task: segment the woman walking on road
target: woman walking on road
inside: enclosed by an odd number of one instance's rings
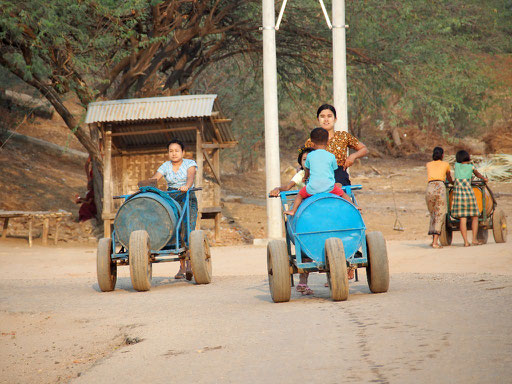
[[[426,201],[430,216],[430,224],[428,234],[433,236],[431,247],[438,249],[443,247],[438,242],[444,220],[447,211],[446,194],[446,188],[444,183],[446,179],[451,183],[454,183],[450,171],[450,167],[449,163],[442,161],[444,156],[444,150],[440,147],[435,147],[432,154],[433,161],[426,164],[427,169],[428,183],[426,193]]]

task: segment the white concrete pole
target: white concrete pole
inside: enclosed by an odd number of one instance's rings
[[[345,0],[332,0],[332,11],[333,59],[333,100],[337,115],[337,122],[334,130],[343,131],[348,131],[347,79],[346,68],[346,39],[345,16]]]
[[[265,140],[266,178],[266,191],[268,192],[281,184],[280,174],[279,137],[278,114],[277,79],[276,50],[275,35],[275,21],[274,0],[262,0],[263,14],[263,66],[264,88],[264,106]],[[267,198],[267,218],[268,238],[276,239],[282,237],[282,220],[280,198]]]

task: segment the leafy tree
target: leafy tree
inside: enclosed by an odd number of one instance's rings
[[[101,164],[98,151],[94,141],[82,126],[78,117],[71,114],[62,101],[62,96],[73,91],[84,106],[98,97],[114,99],[136,96],[169,95],[189,92],[196,78],[210,65],[240,54],[259,56],[261,51],[261,34],[258,28],[261,23],[260,1],[214,0],[205,1],[187,0],[132,0],[120,2],[113,0],[58,0],[50,2],[35,0],[25,2],[2,0],[0,14],[0,64],[37,89],[50,101],[87,150]],[[325,43],[324,39],[314,34],[309,25],[298,22],[305,17],[303,13],[291,12],[288,18],[289,26],[279,44],[279,53],[286,63],[280,70],[281,76],[288,80],[299,73],[308,73],[318,54],[314,48]]]
[[[490,100],[489,88],[493,85],[483,68],[482,57],[489,54],[512,52],[510,15],[512,2],[490,0],[486,2],[461,0],[441,1],[422,0],[408,1],[386,1],[368,0],[364,2],[352,1],[348,3],[347,18],[350,25],[347,44],[352,52],[358,52],[367,57],[365,65],[361,65],[355,55],[349,61],[348,76],[349,80],[351,119],[356,120],[363,114],[385,117],[391,123],[396,125],[411,121],[421,127],[433,127],[446,134],[461,136],[474,132],[479,113],[486,108]]]

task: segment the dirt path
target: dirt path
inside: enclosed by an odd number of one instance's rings
[[[271,303],[266,277],[265,247],[226,247],[213,249],[215,281],[209,286],[200,286],[168,279],[178,267],[175,263],[155,265],[151,292],[137,293],[132,290],[127,267],[120,268],[117,289],[111,293],[98,293],[95,275],[95,249],[89,246],[60,248],[27,247],[23,241],[9,239],[0,245],[1,360],[0,382],[11,383],[97,382],[154,383],[185,382],[268,383],[309,382],[336,383],[343,382],[436,382],[441,378],[451,382],[503,382],[512,376],[512,252],[509,244],[493,244],[471,248],[453,247],[435,251],[416,241],[388,242],[392,285],[388,294],[370,295],[365,278],[351,284],[349,302],[334,303],[328,299],[328,289],[323,287],[325,276],[316,274],[311,279],[314,297],[301,297],[294,292],[290,303],[277,304]]]

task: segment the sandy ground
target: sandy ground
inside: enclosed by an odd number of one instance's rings
[[[391,276],[390,292],[370,295],[363,271],[358,282],[351,283],[349,301],[336,303],[329,300],[324,275],[314,274],[310,280],[315,295],[302,297],[294,292],[289,303],[273,304],[266,283],[266,247],[240,246],[213,248],[214,278],[212,284],[204,286],[170,279],[178,269],[176,263],[154,265],[152,290],[144,293],[133,292],[127,267],[121,267],[115,292],[100,293],[96,283],[95,248],[87,246],[42,247],[37,245],[30,250],[22,239],[11,239],[0,243],[0,302],[1,360],[0,383],[109,382],[138,383],[142,381],[156,383],[188,382],[205,383],[378,382],[382,383],[441,382],[464,383],[509,382],[512,374],[512,250],[509,243],[463,248],[458,233],[452,247],[434,250],[425,245],[425,241],[388,241]]]

